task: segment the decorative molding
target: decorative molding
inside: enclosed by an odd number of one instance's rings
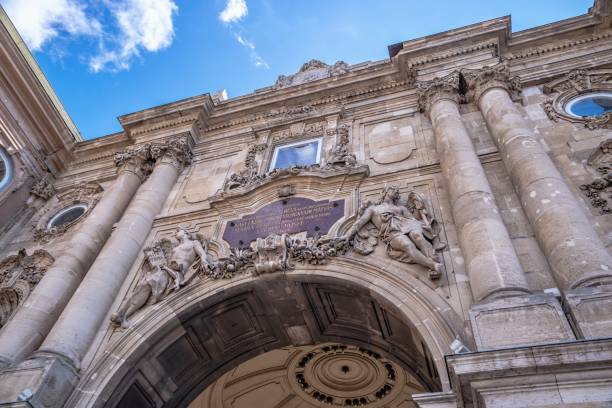
[[[12,255],[0,261],[0,327],[4,326],[20,306],[24,303],[32,289],[37,285],[54,261],[54,258],[45,250],[39,249],[28,255],[25,249],[20,249],[16,255]]]
[[[318,164],[306,166],[294,166],[282,169],[274,169],[260,175],[260,165],[257,161],[257,154],[264,151],[269,147],[266,143],[251,145],[248,149],[243,169],[237,173],[231,174],[224,184],[223,188],[214,195],[211,200],[228,197],[224,194],[237,189],[251,189],[283,176],[296,175],[303,173],[322,173],[337,172],[343,169],[358,169],[356,156],[348,151],[349,140],[349,128],[346,124],[324,131],[328,122],[316,122],[310,124],[298,123],[289,128],[272,135],[272,143],[283,141],[289,138],[306,138],[325,134],[331,137],[336,136],[336,143],[330,152],[326,163],[322,166]]]
[[[377,407],[383,406],[383,400],[393,400],[397,393],[395,388],[402,388],[406,386],[406,380],[404,371],[392,361],[385,358],[378,353],[355,346],[331,343],[317,346],[302,353],[293,359],[288,373],[301,393],[315,405],[352,407],[373,405]]]
[[[143,180],[150,174],[153,169],[155,163],[164,162],[172,165],[180,169],[191,163],[193,155],[188,136],[178,136],[159,142],[148,143],[132,147],[120,152],[114,153],[114,162],[120,171],[126,171],[134,173]]]
[[[57,194],[57,202],[47,209],[34,228],[33,237],[36,242],[47,243],[55,238],[63,235],[74,226],[84,220],[97,204],[101,196],[103,189],[100,184],[93,182],[79,183],[76,187],[67,191]],[[48,224],[52,217],[65,208],[76,204],[84,204],[86,208],[85,212],[75,220],[61,226],[48,228]]]
[[[279,89],[303,84],[314,81],[328,78],[343,75],[349,72],[349,65],[343,61],[338,61],[333,65],[331,66],[318,60],[313,59],[303,65],[297,73],[288,76],[282,75],[278,76],[273,89]]]
[[[612,129],[612,111],[599,116],[580,117],[572,115],[565,111],[565,107],[568,102],[574,98],[582,94],[593,92],[603,91],[612,93],[612,69],[594,70],[576,69],[569,72],[565,75],[544,85],[543,89],[546,94],[552,94],[554,95],[542,104],[543,108],[549,119],[555,122],[562,120],[572,123],[580,123],[590,130],[601,129]]]
[[[30,194],[43,200],[44,201],[48,201],[55,193],[53,186],[47,177],[45,177],[35,182],[30,191]]]
[[[485,67],[477,70],[467,69],[461,69],[461,75],[466,83],[465,95],[466,101],[477,103],[482,95],[488,90],[494,88],[501,88],[506,90],[514,102],[520,100],[520,95],[522,88],[519,77],[512,77],[507,63],[501,63],[493,66]]]
[[[406,80],[400,81],[388,81],[374,87],[368,87],[357,89],[344,93],[336,94],[317,99],[309,102],[307,105],[315,109],[320,106],[332,103],[339,103],[358,96],[362,96],[378,92],[403,86],[407,84]],[[219,124],[207,127],[204,132],[209,132],[246,124],[261,120],[269,119],[280,116],[285,116],[290,111],[297,107],[287,107],[289,108],[272,109],[261,113],[249,115],[241,119],[230,121],[225,121]],[[298,107],[304,105],[296,105]]]
[[[277,132],[272,133],[272,141],[275,142],[283,141],[291,139],[307,138],[324,135],[327,122],[323,121],[307,124],[303,123],[298,123],[291,126],[287,129]]]
[[[493,48],[493,56],[498,56],[498,45],[497,41],[492,41],[453,50],[448,52],[430,55],[415,58],[408,61],[408,67],[411,68],[428,64],[429,63],[435,62],[454,57],[473,53],[474,52]]]
[[[460,74],[457,70],[450,74],[441,78],[436,78],[430,81],[424,82],[417,82],[416,86],[419,98],[418,102],[420,111],[428,113],[432,105],[438,100],[447,99],[458,103],[462,100],[462,95],[460,95]]]
[[[511,53],[504,56],[504,60],[512,61],[513,60],[528,58],[534,56],[538,57],[544,54],[569,48],[601,40],[606,40],[612,36],[612,32],[605,32],[603,33],[598,33],[590,36],[563,42],[561,43],[550,44],[545,46],[531,48],[514,53]]]
[[[612,213],[611,203],[612,201],[612,138],[602,142],[594,152],[592,153],[587,161],[587,165],[601,176],[596,178],[590,183],[580,185],[579,187],[589,199],[593,207],[599,209],[599,213],[603,215]]]

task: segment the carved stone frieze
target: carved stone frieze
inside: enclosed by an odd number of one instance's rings
[[[274,88],[277,89],[293,86],[331,77],[343,75],[349,72],[349,67],[347,63],[340,61],[331,66],[320,61],[313,59],[303,65],[297,73],[288,76],[280,75],[277,79]]]
[[[53,262],[54,258],[45,250],[36,250],[32,254],[28,255],[25,249],[21,249],[17,254],[9,256],[0,262],[0,328],[7,322],[19,306],[25,301],[33,287],[37,285]]]
[[[320,122],[311,123],[307,124],[301,123],[295,124],[290,127],[279,132],[273,133],[272,138],[273,142],[283,141],[289,139],[308,138],[310,137],[321,136],[325,130],[326,122],[322,121]]]
[[[97,204],[101,196],[103,189],[100,184],[93,182],[79,183],[75,188],[68,190],[57,195],[57,202],[45,211],[44,215],[39,219],[34,228],[33,233],[34,240],[38,242],[46,243],[55,238],[62,235],[86,217]],[[72,221],[63,225],[50,227],[48,222],[58,213],[64,209],[77,204],[84,206],[85,210],[79,217]]]
[[[421,112],[428,112],[434,102],[441,99],[449,99],[459,103],[461,99],[460,90],[460,73],[456,71],[442,78],[436,78],[430,81],[424,82],[418,82],[416,86],[419,97],[419,107]]]
[[[520,95],[522,88],[519,77],[511,77],[509,66],[505,63],[501,63],[496,65],[482,68],[477,70],[465,69],[461,69],[461,75],[465,81],[465,95],[466,101],[477,103],[484,92],[492,88],[501,88],[507,90],[514,101],[520,100]]]
[[[284,107],[271,109],[260,113],[252,114],[233,120],[225,121],[209,126],[204,130],[207,132],[228,128],[238,125],[242,125],[262,120],[268,120],[274,118],[280,118],[299,115],[311,115],[311,112],[315,112],[327,105],[340,105],[344,102],[356,98],[362,98],[374,94],[405,86],[410,82],[403,80],[397,81],[393,80],[391,81],[384,81],[374,86],[353,89],[347,92],[322,97],[311,101],[306,105],[299,105],[295,107],[284,108]],[[312,108],[312,111],[305,113],[304,111]],[[295,108],[301,111],[302,112],[295,112]],[[293,110],[295,113],[287,113]]]
[[[612,213],[611,203],[612,205],[612,139],[608,139],[600,144],[598,148],[592,153],[587,161],[587,166],[599,175],[592,182],[580,185],[580,188],[589,199],[592,206],[598,209],[600,214],[608,214]]]
[[[612,92],[612,69],[594,70],[576,69],[569,72],[562,77],[548,83],[544,87],[544,92],[554,96],[543,103],[543,108],[550,120],[557,122],[561,120],[573,123],[580,123],[590,130],[599,129],[612,129],[612,112],[607,112],[598,116],[579,117],[571,114],[565,110],[565,107],[571,100],[580,95],[593,92]]]

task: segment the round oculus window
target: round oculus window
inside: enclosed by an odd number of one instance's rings
[[[12,164],[11,159],[7,152],[2,148],[0,146],[0,191],[1,191],[10,184],[12,177]]]
[[[85,213],[87,209],[87,205],[83,204],[76,204],[65,208],[61,210],[50,219],[47,224],[47,228],[56,228],[64,226],[69,224],[75,221]]]
[[[571,115],[577,117],[599,116],[611,111],[612,111],[612,92],[599,92],[595,93],[591,93],[580,95],[570,100],[565,106],[565,110]]]

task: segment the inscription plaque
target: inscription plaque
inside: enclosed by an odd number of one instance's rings
[[[344,199],[332,201],[328,200],[316,201],[301,197],[291,197],[268,204],[256,212],[235,220],[228,221],[222,238],[227,241],[231,247],[240,248],[248,247],[250,242],[258,238],[264,238],[271,234],[297,233],[306,231],[308,236],[321,235],[326,234],[334,223],[344,215]]]

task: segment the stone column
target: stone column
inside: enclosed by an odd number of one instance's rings
[[[517,78],[509,78],[509,72],[506,66],[502,64],[476,71],[466,70],[463,74],[468,86],[467,96],[479,106],[520,199],[526,214],[536,234],[538,241],[550,264],[559,287],[564,290],[595,285],[612,281],[612,259],[591,225],[579,204],[550,158],[537,140],[534,133],[511,98],[511,93],[521,89]]]
[[[156,161],[153,171],[144,184],[139,189],[113,233],[89,270],[86,276],[40,348],[38,353],[49,353],[67,358],[78,370],[81,359],[85,355],[127,275],[151,229],[154,218],[159,213],[176,181],[183,165],[190,160],[191,153],[186,138],[178,138],[162,144],[152,144],[150,149],[151,155]]]
[[[451,208],[463,254],[473,296],[476,302],[530,293],[523,270],[507,230],[500,214],[482,165],[459,113],[459,73],[455,72],[447,77],[418,84],[420,108],[428,113],[434,129],[437,150],[443,175],[449,192]]]
[[[117,154],[114,159],[119,169],[118,177],[74,234],[67,246],[68,250],[56,260],[32,293],[5,327],[0,335],[0,363],[7,364],[19,361],[35,350],[42,342],[68,302],[109,236],[113,225],[118,221],[140,185],[147,172],[145,158],[146,146]]]

